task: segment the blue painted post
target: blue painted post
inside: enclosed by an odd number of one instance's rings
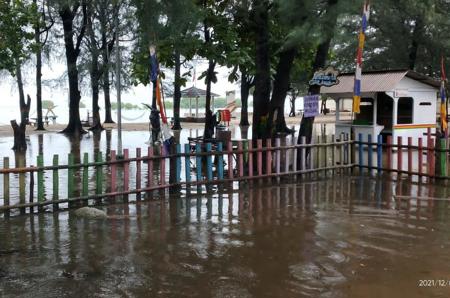
[[[201,181],[202,177],[202,164],[201,166],[202,159],[200,155],[196,156],[196,177],[197,181]],[[200,144],[196,144],[196,153],[199,154],[201,153],[201,146]]]
[[[211,154],[212,150],[212,146],[211,143],[207,143],[206,146],[206,150],[207,154],[208,154],[206,159],[207,159],[207,179],[208,181],[212,181],[213,177],[212,164],[212,158]]]
[[[219,154],[218,157],[218,178],[219,180],[223,180],[224,178],[224,168],[223,151],[223,145],[222,143],[218,143],[217,150]]]
[[[181,156],[181,144],[177,144],[176,147],[176,155],[177,153],[176,162],[176,183],[180,183],[181,181],[181,161],[182,163]]]
[[[381,174],[382,166],[382,135],[378,135],[377,146],[377,166],[378,174]]]
[[[190,157],[190,146],[189,144],[185,144],[184,146],[185,160],[185,169],[186,183],[188,184],[191,182],[191,178]],[[190,189],[189,185],[186,185],[188,191]]]
[[[358,136],[358,140],[359,146],[358,144],[359,159],[358,161],[360,170],[362,171],[363,167],[363,135],[360,133]]]
[[[368,144],[369,142],[368,149],[368,161],[369,173],[372,173],[373,161],[373,153],[372,140],[372,136],[370,133],[368,136]]]

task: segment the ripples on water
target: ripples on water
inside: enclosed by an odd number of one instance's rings
[[[361,177],[348,177],[261,188],[257,184],[241,186],[239,192],[157,201],[144,201],[128,205],[119,204],[103,207],[111,217],[106,220],[77,219],[72,212],[21,216],[2,221],[0,225],[0,296],[67,297],[450,297],[450,287],[419,288],[419,279],[450,279],[449,222],[448,201],[395,200],[394,194],[410,195],[418,192],[417,187],[406,183],[393,183],[386,179],[377,180]],[[447,196],[446,186],[421,186],[421,195]]]

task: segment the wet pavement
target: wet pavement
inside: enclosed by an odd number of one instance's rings
[[[394,182],[387,178],[377,178],[344,176],[321,180],[286,181],[279,186],[241,185],[238,192],[174,198],[163,201],[142,201],[127,205],[119,204],[102,207],[110,216],[105,220],[79,219],[70,211],[13,217],[0,222],[0,296],[5,297],[297,297],[450,297],[450,266],[449,201],[430,198],[448,198],[447,185],[433,184],[414,184],[407,180]],[[427,280],[446,281],[432,286]]]

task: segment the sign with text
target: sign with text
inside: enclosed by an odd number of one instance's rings
[[[329,67],[324,70],[320,70],[314,73],[312,80],[310,80],[309,85],[315,85],[329,87],[339,84],[339,82],[338,78],[339,72],[333,68]]]
[[[309,95],[304,97],[304,112],[303,116],[306,118],[314,117],[318,115],[319,115],[319,100],[320,96],[318,95]]]

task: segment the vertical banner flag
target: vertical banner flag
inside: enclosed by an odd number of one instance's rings
[[[358,36],[358,45],[356,61],[356,67],[354,84],[353,105],[353,112],[360,113],[361,90],[362,72],[362,68],[363,52],[366,34],[366,31],[370,14],[370,4],[368,0],[366,0],[364,5],[362,19],[362,26]]]
[[[441,127],[442,131],[446,136],[447,134],[448,127],[447,120],[447,114],[446,97],[447,99],[446,92],[446,78],[444,61],[444,57],[442,57],[441,62],[441,86],[440,90],[441,106],[440,114],[441,120]]]

